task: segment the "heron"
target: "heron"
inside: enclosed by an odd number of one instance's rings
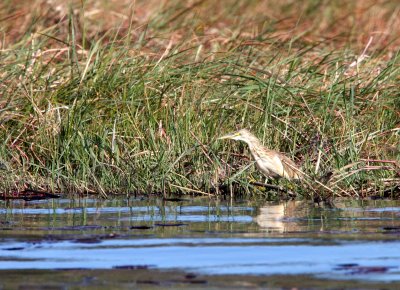
[[[283,177],[289,180],[298,180],[303,179],[304,175],[294,162],[282,153],[274,150],[269,149],[262,145],[261,141],[247,129],[242,129],[234,133],[228,134],[218,138],[219,140],[224,139],[228,139],[237,140],[245,142],[248,146],[250,150],[251,154],[255,161],[257,167],[266,177],[279,178]]]

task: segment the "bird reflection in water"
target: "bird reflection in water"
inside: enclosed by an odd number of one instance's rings
[[[294,218],[299,217],[299,214],[302,215],[302,210],[299,211],[303,202],[299,201],[289,201],[287,202],[278,204],[274,203],[268,203],[258,209],[258,213],[254,220],[262,229],[263,231],[275,233],[282,233],[290,231],[298,231],[299,225],[292,221]]]

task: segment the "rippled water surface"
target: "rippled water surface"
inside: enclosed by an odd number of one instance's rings
[[[274,282],[274,277],[285,277],[293,282],[292,287],[302,287],[305,281],[346,282],[357,288],[360,282],[372,287],[382,283],[387,288],[400,286],[400,203],[396,201],[337,201],[333,208],[320,207],[311,203],[294,201],[282,203],[237,201],[225,201],[203,198],[168,201],[157,199],[140,198],[128,200],[67,199],[25,202],[21,201],[0,202],[0,286],[31,285],[42,285],[41,278],[50,283],[46,275],[51,271],[53,278],[68,288],[102,282],[116,280],[113,285],[128,288],[138,284],[153,287],[169,285],[224,288],[249,284],[259,288],[266,283],[278,288],[287,286]],[[77,281],[74,285],[65,284],[63,276],[73,271]],[[37,280],[17,281],[12,277],[22,273],[21,277],[36,277]],[[94,280],[86,281],[89,271],[98,271]],[[127,272],[132,280],[130,285],[122,283]],[[143,280],[132,278],[139,273]],[[231,277],[220,282],[218,277]],[[170,280],[175,274],[181,278]],[[114,273],[112,278],[108,277],[108,273]],[[238,285],[229,283],[240,281]]]

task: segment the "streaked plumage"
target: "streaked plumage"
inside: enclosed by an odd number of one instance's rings
[[[255,161],[258,169],[266,176],[276,178],[283,177],[289,180],[297,180],[303,178],[303,174],[296,164],[282,153],[272,150],[268,149],[262,145],[259,139],[246,129],[242,129],[234,133],[223,136],[217,139],[227,139],[238,140],[246,142]]]

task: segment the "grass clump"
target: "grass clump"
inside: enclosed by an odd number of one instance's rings
[[[337,4],[320,1],[227,1],[223,4],[206,1],[191,2],[169,1],[159,6],[156,1],[120,2],[113,5],[92,0],[67,4],[62,1],[37,1],[28,9],[22,0],[2,3],[1,15],[3,40],[1,46],[0,137],[1,186],[4,192],[29,188],[69,192],[97,192],[104,196],[114,193],[185,192],[216,193],[234,183],[246,192],[266,194],[250,184],[249,173],[256,180],[263,178],[253,167],[245,168],[249,161],[245,147],[234,143],[216,141],[216,137],[239,128],[249,128],[270,148],[285,152],[303,166],[311,181],[296,189],[306,197],[323,195],[361,196],[377,194],[394,196],[399,189],[399,123],[399,38],[399,12],[388,2],[364,1],[342,2],[352,13]],[[331,176],[329,182],[323,180],[322,176]],[[322,187],[313,179],[322,180]]]

